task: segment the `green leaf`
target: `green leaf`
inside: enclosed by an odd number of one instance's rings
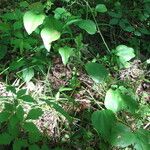
[[[17,96],[18,98],[24,95],[25,95],[27,90],[25,89],[21,89],[17,92]]]
[[[59,52],[60,54],[64,65],[66,65],[69,59],[69,58],[73,53],[73,48],[65,46],[66,47],[59,48]]]
[[[98,4],[96,7],[96,11],[102,13],[108,12],[107,11],[107,9],[105,5],[103,4]]]
[[[72,117],[59,105],[55,103],[48,100],[44,100],[49,106],[53,107],[56,111],[60,113],[64,116],[65,116],[68,121],[71,122],[73,121]]]
[[[26,1],[21,2],[19,3],[20,7],[21,7],[25,8],[29,6],[29,3]]]
[[[12,137],[7,133],[3,133],[1,134],[0,135],[0,145],[6,145],[10,144],[11,140],[12,142]]]
[[[125,148],[124,147],[130,146],[129,145],[133,144],[134,140],[134,135],[132,131],[131,132],[130,128],[123,124],[119,123],[118,123],[113,127],[112,128],[112,129],[110,137],[110,143],[114,146],[121,147]]]
[[[15,86],[10,86],[12,85],[6,87],[6,91],[11,92],[14,94],[16,94],[16,90]]]
[[[42,140],[41,133],[39,132],[30,132],[28,135],[29,142],[32,143],[38,142]]]
[[[27,140],[19,139],[18,139],[14,141],[13,146],[13,150],[22,150],[22,148],[24,148],[28,146]]]
[[[17,108],[16,113],[16,115],[19,121],[23,121],[24,117],[24,110],[22,106],[20,104]]]
[[[3,104],[5,105],[5,106],[4,110],[10,113],[12,113],[15,109],[15,108],[14,104],[8,103]],[[9,116],[5,117],[8,118],[8,117]],[[1,120],[1,119],[0,118],[0,120]]]
[[[117,56],[117,60],[116,58],[118,64],[120,68],[126,68],[130,67],[130,63],[128,61],[135,57],[134,49],[130,47],[128,47],[124,45],[120,45],[116,47],[115,54]]]
[[[119,19],[117,18],[112,18],[109,23],[111,25],[117,25],[119,23]]]
[[[112,110],[114,112],[120,111],[121,110],[125,108],[126,108],[126,106],[124,100],[123,100],[121,91],[119,89],[113,90],[114,89],[109,89],[106,94],[105,99],[105,100],[104,104],[106,108]]]
[[[13,137],[11,138],[15,138],[19,136],[20,132],[20,126],[18,122],[15,126],[14,126],[12,121],[9,121],[7,125],[8,130],[9,134]],[[14,122],[14,124],[15,124],[15,123]]]
[[[87,72],[90,76],[96,83],[100,83],[104,81],[107,77],[108,76],[108,72],[104,66],[100,64],[91,62],[91,63],[86,64],[85,68]]]
[[[120,87],[114,90],[113,89],[109,89],[106,93],[104,104],[106,108],[112,110],[113,112],[117,112],[121,110],[125,109],[132,113],[135,113],[136,109],[137,111],[138,105],[135,98],[134,99],[135,95],[134,94],[129,92],[129,89],[124,88],[126,87],[120,86]]]
[[[128,47],[125,45],[120,45],[116,47],[116,51],[115,51],[117,56],[121,57],[119,58],[122,59],[126,61],[128,61],[135,57],[134,49],[130,47]]]
[[[0,114],[0,123],[2,123],[8,120],[10,115],[10,113],[5,111],[2,111]]]
[[[35,102],[35,100],[29,95],[25,95],[19,98],[26,102]]]
[[[59,7],[55,9],[54,14],[54,18],[58,19],[70,17],[72,15],[64,8]]]
[[[36,14],[36,13],[32,11],[29,11],[25,13],[23,19],[24,26],[26,30],[29,35],[40,25],[42,24],[45,18],[46,17],[42,14]]]
[[[40,132],[36,126],[33,122],[26,122],[23,124],[23,128],[26,132],[33,133],[39,133]]]
[[[135,132],[135,139],[134,144],[135,142],[134,148],[137,150],[149,150],[150,146],[150,131],[145,130],[143,129],[139,129],[139,130]]]
[[[18,119],[16,114],[14,114],[14,116],[13,114],[9,120],[9,123],[11,127],[11,128],[15,128],[15,125],[16,127],[18,123],[19,125],[19,119]]]
[[[55,29],[46,27],[47,28],[42,29],[41,34],[42,39],[45,47],[47,50],[48,51],[50,51],[51,45],[52,42],[58,40],[59,39],[61,35],[60,32],[59,32],[56,30]]]
[[[94,127],[101,136],[107,141],[109,141],[110,136],[111,134],[111,130],[114,125],[116,122],[116,118],[114,114],[111,110],[100,110],[102,111],[97,111],[92,114],[92,123]]]
[[[31,109],[28,114],[26,118],[27,119],[31,119],[35,120],[39,118],[43,113],[42,109],[40,108],[33,108],[35,109]]]
[[[7,46],[1,45],[0,48],[0,60],[4,58],[7,52]]]
[[[9,67],[10,71],[13,71],[18,69],[24,66],[25,65],[25,61],[22,57],[21,59],[16,60],[11,63]]]
[[[96,33],[97,30],[96,27],[95,23],[91,20],[82,20],[75,23],[75,24],[79,26],[80,28],[85,30],[87,32],[92,35]]]
[[[23,70],[23,72],[22,77],[25,82],[29,82],[34,76],[34,69],[32,68],[27,68]]]

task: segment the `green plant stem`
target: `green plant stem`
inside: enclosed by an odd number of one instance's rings
[[[92,15],[97,28],[99,34],[106,48],[108,53],[110,53],[110,50],[106,42],[100,29],[97,22],[92,10],[91,6],[89,4],[86,0],[83,1],[86,3],[90,10]]]

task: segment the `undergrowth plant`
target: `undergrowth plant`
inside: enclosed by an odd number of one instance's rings
[[[11,97],[5,97],[0,95],[1,102],[0,115],[0,145],[10,145],[13,150],[25,149],[36,150],[48,150],[56,147],[49,144],[50,137],[45,137],[36,126],[33,121],[38,119],[43,113],[44,109],[40,106],[39,99],[46,105],[58,112],[67,119],[68,127],[64,126],[64,130],[70,129],[70,133],[66,133],[59,144],[61,150],[65,144],[71,149],[78,138],[89,143],[87,145],[83,144],[83,149],[97,149],[106,150],[115,148],[126,149],[149,150],[150,144],[150,135],[148,130],[141,125],[129,123],[130,118],[141,121],[143,113],[139,110],[144,106],[149,108],[137,95],[132,87],[117,78],[117,73],[121,70],[130,68],[134,59],[144,55],[147,57],[150,52],[149,37],[150,33],[149,29],[150,4],[149,0],[130,1],[104,0],[100,2],[96,0],[92,1],[86,0],[81,1],[75,0],[48,0],[39,2],[22,1],[18,3],[18,7],[11,11],[5,12],[0,15],[0,71],[0,78],[7,80],[11,84],[15,78],[19,78],[26,84],[38,77],[45,76],[48,69],[55,64],[55,58],[60,57],[64,66],[68,69],[71,65],[71,78],[68,85],[60,87],[56,93],[54,92],[54,96],[45,94],[44,98],[38,97],[36,101],[24,88],[19,90],[13,86],[8,86],[6,89],[12,93]],[[88,132],[84,127],[80,127],[84,137],[79,133],[71,133],[71,130],[76,131],[76,118],[83,119],[80,115],[76,117],[76,113],[67,112],[64,100],[63,102],[58,100],[65,97],[70,102],[75,103],[73,96],[81,88],[82,84],[78,79],[78,68],[84,72],[92,80],[95,87],[102,87],[105,93],[102,99],[102,106],[98,104],[100,100],[92,97],[94,105],[86,111],[88,120]],[[24,111],[24,103],[28,103],[31,108],[28,113]],[[149,82],[143,75],[143,80]],[[145,110],[146,116],[150,112]],[[147,58],[141,57],[145,62]],[[145,64],[149,65],[148,60]],[[95,41],[91,40],[93,36]],[[80,144],[78,140],[77,144]]]

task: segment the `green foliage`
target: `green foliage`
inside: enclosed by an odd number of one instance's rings
[[[45,28],[43,29],[42,29],[41,33],[41,37],[42,37],[45,48],[49,51],[50,51],[51,45],[52,42],[58,40],[59,39],[61,34],[59,34],[61,33],[56,30],[51,28]]]
[[[105,5],[103,4],[98,4],[96,7],[96,11],[102,13],[108,12],[107,11],[107,9]]]
[[[85,68],[87,72],[90,76],[96,83],[100,83],[104,81],[107,77],[108,76],[108,72],[104,66],[100,64],[96,63],[87,63],[85,67]]]
[[[117,62],[121,69],[122,68],[126,68],[130,67],[130,65],[129,61],[133,58],[135,57],[134,49],[126,46],[124,45],[120,45],[116,47],[115,52],[114,52],[117,57],[116,60],[117,58]]]
[[[66,65],[68,61],[70,56],[72,56],[73,52],[73,48],[67,47],[61,47],[63,48],[59,48],[59,52],[62,58],[62,61],[64,65]]]
[[[111,110],[104,110],[100,111],[97,111],[92,114],[92,123],[94,127],[101,136],[107,141],[111,140],[109,139],[111,134],[111,130],[113,126],[114,126],[116,121],[116,117],[115,116]]]
[[[125,88],[121,86],[121,87],[118,88],[114,90],[115,89],[109,89],[106,94],[105,101],[104,103],[106,108],[112,110],[113,112],[117,112],[124,109],[128,109],[128,111],[133,112],[135,112],[137,109],[137,103],[135,99],[133,98],[132,97],[126,88]]]
[[[77,25],[82,29],[83,29],[90,34],[91,34],[91,35],[96,33],[96,27],[95,23],[91,20],[82,20],[75,23]]]
[[[12,7],[11,11],[4,6],[0,15],[0,80],[6,80],[11,86],[6,86],[7,96],[0,95],[0,145],[4,146],[8,145],[10,149],[17,150],[25,149],[36,150],[61,149],[98,149],[107,150],[115,147],[127,149],[131,147],[137,150],[148,150],[150,146],[149,141],[150,134],[147,129],[149,124],[147,117],[149,108],[148,103],[140,94],[145,88],[143,83],[148,82],[146,70],[149,66],[149,56],[150,52],[149,37],[150,33],[149,29],[150,21],[150,0],[128,1],[100,1],[92,1],[86,0],[82,1],[70,0],[50,0],[38,2],[34,1],[18,1],[14,9],[8,1],[8,4]],[[47,108],[57,112],[59,115],[57,122],[60,129],[59,137],[55,136],[51,137],[41,133],[34,122],[39,119]],[[119,79],[120,73],[126,69],[132,70],[132,61],[136,58],[140,58],[144,63],[135,69],[140,70],[140,66],[144,71],[143,76],[128,81],[122,81]],[[36,96],[26,87],[30,82],[36,85],[38,80],[43,80],[44,88],[43,95]],[[24,103],[30,106],[29,112],[24,109]],[[59,88],[54,88],[52,84],[60,84]],[[61,76],[61,70],[65,70],[65,76]],[[61,57],[63,65],[60,64],[59,57]],[[0,83],[0,91],[4,89]],[[91,83],[89,77],[96,83]],[[63,122],[59,120],[63,115]],[[134,77],[134,71],[130,76]],[[140,92],[137,90],[140,84]],[[96,129],[98,134],[94,134]]]
[[[26,119],[30,119],[35,120],[39,118],[43,113],[42,109],[38,108],[37,108],[30,110],[26,118]]]
[[[29,35],[40,25],[42,24],[45,18],[45,16],[41,14],[39,15],[31,11],[29,11],[25,13],[23,18],[24,24],[24,26],[26,30]]]
[[[113,146],[124,147],[126,147],[132,144],[133,144],[134,140],[134,134],[131,130],[130,128],[123,124],[119,123],[118,123],[112,128],[110,142]]]

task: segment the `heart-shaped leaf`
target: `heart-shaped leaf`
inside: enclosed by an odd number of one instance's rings
[[[134,143],[134,139],[135,137],[133,133],[130,129],[130,128],[123,124],[119,123],[118,123],[113,127],[112,127],[110,142],[113,146],[124,147],[126,147]]]
[[[120,87],[114,90],[113,89],[109,89],[106,93],[105,100],[104,104],[106,108],[112,110],[113,112],[117,112],[121,110],[125,109],[132,113],[133,113],[137,110],[138,106],[136,101],[131,95],[125,87],[121,86]]]
[[[124,61],[128,61],[135,57],[134,50],[133,48],[129,47],[128,47],[125,45],[120,45],[116,47],[116,55],[120,57],[120,59],[123,59]]]
[[[111,130],[114,125],[116,121],[116,118],[114,114],[111,110],[104,110],[100,111],[97,111],[92,114],[92,123],[94,127],[101,136],[107,141],[109,141],[110,133],[111,135]]]
[[[28,114],[26,118],[27,119],[33,119],[34,120],[39,118],[43,113],[42,109],[38,108],[34,108],[36,109],[31,109]]]
[[[82,29],[83,29],[87,32],[92,35],[93,34],[95,34],[97,30],[96,27],[95,23],[91,20],[82,20],[75,23],[77,25]]]
[[[105,100],[104,104],[106,108],[112,110],[114,112],[120,111],[121,110],[125,108],[126,108],[126,106],[122,97],[122,94],[120,90],[119,89],[113,90],[114,89],[109,89],[106,94],[105,99]]]
[[[51,45],[52,42],[58,40],[59,39],[61,35],[60,32],[59,32],[56,30],[55,29],[46,27],[47,28],[42,29],[41,34],[42,39],[45,47],[47,50],[48,51],[50,51]]]
[[[40,25],[42,24],[45,18],[45,15],[41,14],[36,14],[36,13],[32,11],[29,11],[25,13],[23,19],[24,26],[26,30],[29,35]]]
[[[68,46],[60,48],[59,47],[59,52],[62,58],[63,64],[66,65],[70,56],[73,54],[73,48],[67,47]]]
[[[25,82],[28,82],[33,78],[34,74],[34,69],[32,68],[27,68],[24,70],[23,71],[22,77]]]
[[[135,143],[134,148],[137,150],[149,150],[150,146],[150,132],[148,130],[140,129],[139,130],[135,132],[135,142],[134,140]]]
[[[93,62],[86,64],[85,68],[87,72],[90,76],[96,83],[100,83],[104,81],[107,77],[108,76],[108,72],[104,66],[98,63],[94,63]]]
[[[105,5],[103,4],[98,4],[96,7],[96,11],[102,13],[108,12],[107,11],[107,9]]]

